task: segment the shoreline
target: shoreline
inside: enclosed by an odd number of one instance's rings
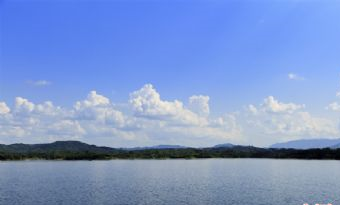
[[[264,160],[293,161],[340,161],[340,159],[314,159],[294,158],[122,158],[102,159],[54,159],[34,158],[29,158],[25,159],[4,160],[0,160],[0,164],[2,162],[9,162],[38,161],[51,161],[55,162],[66,161],[114,161],[170,161],[183,160],[187,161],[202,160],[254,160]]]

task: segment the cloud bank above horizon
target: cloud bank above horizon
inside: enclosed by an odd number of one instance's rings
[[[269,96],[263,99],[263,102],[256,105],[252,104],[230,113],[224,113],[214,117],[210,112],[209,96],[203,95],[194,95],[189,97],[187,103],[177,100],[169,101],[162,99],[160,94],[152,84],[146,84],[139,89],[130,93],[128,102],[121,105],[116,104],[107,97],[100,94],[95,91],[90,91],[85,99],[75,102],[72,108],[60,107],[49,101],[38,104],[22,97],[16,97],[14,106],[10,107],[4,102],[0,102],[0,143],[22,142],[37,143],[59,140],[79,140],[92,143],[119,147],[128,146],[140,146],[160,144],[178,144],[190,146],[205,146],[227,142],[246,145],[267,146],[275,142],[305,138],[338,137],[340,132],[337,120],[316,116],[306,110],[306,105],[300,104],[281,102],[273,96]],[[333,102],[328,106],[328,110],[339,110],[337,102]]]

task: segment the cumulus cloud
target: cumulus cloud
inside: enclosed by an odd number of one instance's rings
[[[21,97],[16,97],[15,100],[15,111],[19,112],[23,112],[27,113],[28,112],[32,112],[34,109],[34,104],[26,99]]]
[[[248,105],[248,108],[249,112],[255,115],[258,113],[258,109],[253,105],[252,104]]]
[[[5,102],[0,102],[0,114],[6,114],[10,112],[10,108],[7,106]]]
[[[154,88],[151,84],[147,84],[141,88],[141,89],[130,94],[130,103],[136,115],[136,116],[156,119],[174,123],[186,124],[191,125],[203,125],[207,123],[206,120],[190,110],[185,108],[182,102],[176,100],[172,101],[165,101],[160,98],[160,95]]]
[[[83,107],[100,106],[105,106],[109,104],[110,104],[110,100],[104,96],[97,94],[97,92],[95,91],[91,91],[88,95],[86,100],[82,101],[78,101],[75,106],[76,109],[81,109]]]
[[[209,97],[200,95],[198,96],[193,96],[189,98],[189,105],[186,107],[183,102],[178,100],[170,101],[166,101],[161,99],[160,95],[153,86],[148,84],[139,90],[130,94],[130,103],[137,121],[141,126],[146,134],[154,140],[160,139],[165,140],[171,140],[175,143],[185,142],[190,139],[191,143],[202,142],[207,143],[207,141],[230,141],[240,136],[240,130],[238,126],[234,126],[235,122],[231,120],[227,117],[209,118]]]
[[[77,138],[85,134],[86,134],[86,132],[83,127],[82,128],[80,124],[78,121],[68,120],[63,120],[55,122],[54,122],[48,125],[48,127],[46,128],[48,131],[48,135],[51,135],[57,137],[63,136],[63,138],[70,138],[72,139]]]
[[[200,115],[207,116],[208,116],[210,112],[209,101],[210,100],[209,96],[198,95],[194,95],[189,98],[189,108],[194,112]]]
[[[69,129],[69,133],[71,131],[74,133],[65,136],[65,131],[60,130],[59,134],[55,134],[56,129],[51,129],[57,127],[53,126],[61,123],[66,119],[70,117],[71,113],[59,107],[54,106],[52,102],[48,101],[44,102],[40,104],[35,104],[27,99],[20,97],[16,97],[15,102],[14,109],[8,112],[6,116],[0,116],[0,137],[21,137],[20,140],[27,139],[33,141],[36,139],[41,138],[42,142],[49,140],[52,136],[58,139],[71,139],[76,136],[80,136],[77,127],[72,128],[74,129]]]
[[[337,102],[332,102],[334,103],[330,103],[326,108],[326,109],[334,111],[340,111],[340,104]]]
[[[192,146],[204,146],[226,142],[246,144],[265,145],[279,141],[308,137],[339,136],[337,121],[313,115],[305,110],[305,105],[301,104],[282,102],[272,96],[267,97],[258,105],[250,105],[244,110],[214,116],[210,113],[209,96],[201,95],[193,95],[183,102],[179,100],[164,100],[152,84],[147,84],[130,94],[129,101],[125,103],[124,109],[120,106],[116,106],[109,98],[93,90],[83,99],[75,102],[72,108],[55,106],[50,100],[40,103],[34,103],[24,97],[16,97],[13,108],[8,107],[5,102],[0,102],[0,135],[1,141],[14,142],[28,142],[32,143],[59,140],[75,139],[95,143],[105,142],[107,146],[139,146],[159,144],[180,144]],[[337,104],[333,108],[339,109]]]
[[[15,104],[12,111],[4,102],[0,103],[0,137],[8,139],[10,136],[13,142],[15,137],[19,137],[18,141],[21,142],[27,140],[32,143],[37,142],[43,142],[61,139],[78,139],[86,141],[90,141],[93,139],[112,139],[104,141],[122,145],[128,143],[135,145],[142,145],[146,142],[150,144],[163,143],[170,143],[194,145],[202,145],[215,142],[217,143],[234,140],[241,135],[241,130],[238,125],[236,117],[232,114],[228,114],[218,117],[210,117],[209,96],[197,95],[189,97],[187,105],[179,100],[168,101],[162,99],[160,95],[154,87],[150,84],[146,84],[141,88],[131,93],[127,106],[128,110],[121,110],[106,97],[94,91],[89,92],[85,99],[75,102],[73,107],[69,109],[56,106],[50,101],[46,101],[41,103],[36,104],[25,98],[21,97],[15,98]]]
[[[270,97],[265,98],[262,107],[265,110],[269,112],[278,113],[282,113],[286,112],[291,113],[295,111],[305,107],[305,105],[301,105],[292,103],[282,103],[277,100],[272,96],[268,96]]]
[[[263,111],[261,112],[280,113],[292,113],[296,111],[304,108],[306,106],[303,104],[285,103],[280,102],[272,96],[268,96],[268,97],[264,99],[262,104],[261,105],[257,107],[251,104],[248,106],[248,110],[253,114],[258,114],[256,113]]]
[[[180,101],[176,100],[172,102],[166,101],[162,101],[160,97],[160,94],[155,90],[151,84],[145,84],[141,89],[134,92],[130,94],[130,103],[137,114],[143,116],[155,117],[170,116],[175,116],[179,111],[183,110],[183,105]]]
[[[259,105],[260,106],[249,105],[247,110],[249,114],[245,117],[249,130],[254,134],[256,133],[268,141],[276,142],[280,140],[272,137],[280,137],[284,140],[301,139],[299,138],[314,137],[335,136],[339,135],[339,131],[337,123],[329,119],[315,116],[304,110],[305,106],[297,104],[280,102],[273,97],[270,96],[264,99],[264,103]]]
[[[88,95],[86,99],[82,101],[77,101],[74,106],[75,109],[74,112],[78,120],[92,120],[97,122],[98,123],[104,123],[115,124],[115,125],[120,127],[124,126],[125,121],[123,113],[115,109],[114,108],[109,99],[104,96],[99,94],[98,95],[96,91],[91,91]]]
[[[50,101],[46,101],[41,104],[38,104],[34,106],[34,112],[35,112],[42,115],[46,115],[55,116],[60,114],[64,112],[61,107],[54,106],[54,104]]]

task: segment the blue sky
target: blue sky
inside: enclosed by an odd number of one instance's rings
[[[145,84],[152,84],[150,91],[155,90],[161,95],[161,99],[169,102],[180,101],[187,107],[189,97],[195,95],[209,96],[209,117],[214,118],[227,114],[238,113],[237,122],[242,125],[246,120],[244,108],[251,104],[260,106],[268,96],[274,96],[277,101],[288,104],[305,105],[302,112],[307,112],[317,118],[325,118],[331,121],[337,120],[338,113],[325,109],[330,103],[337,101],[335,94],[339,88],[340,76],[340,40],[340,2],[333,1],[168,1],[17,1],[4,0],[0,2],[1,36],[0,100],[11,110],[8,114],[15,115],[16,97],[20,97],[36,104],[51,101],[53,105],[72,110],[76,101],[81,101],[93,90],[109,99],[114,104],[137,119],[147,114],[136,115],[136,110],[130,110],[131,93],[140,90]],[[114,137],[102,140],[88,136],[83,140],[101,144],[118,145],[139,145],[157,143],[181,143],[178,139],[154,139],[144,132],[145,140],[118,141]],[[262,137],[268,131],[258,130],[259,139],[251,140],[247,138],[235,142],[265,145],[272,142],[286,139],[306,137],[306,133],[295,133],[289,137],[284,137],[275,139]],[[14,138],[4,137],[0,142],[13,142],[22,140],[30,142],[40,141],[29,136],[25,138]],[[200,145],[207,143],[205,139],[193,139],[189,138],[182,143]],[[336,137],[337,134],[322,133],[312,134],[308,132],[311,137]],[[230,141],[226,138],[213,141],[214,142]],[[289,74],[298,75],[293,79],[289,79]],[[54,134],[49,140],[58,139]],[[25,124],[17,126],[25,130]],[[167,134],[171,136],[175,134],[167,130]],[[157,119],[163,122],[164,118]]]

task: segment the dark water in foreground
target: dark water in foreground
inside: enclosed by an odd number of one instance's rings
[[[101,161],[34,161],[0,162],[0,205],[10,204],[45,205],[65,204],[70,205],[105,204],[174,204],[205,204],[256,205],[262,204],[267,205],[290,205],[308,203],[332,203],[336,205],[340,205],[340,161],[271,160],[248,159],[210,159],[206,160],[123,160]]]

